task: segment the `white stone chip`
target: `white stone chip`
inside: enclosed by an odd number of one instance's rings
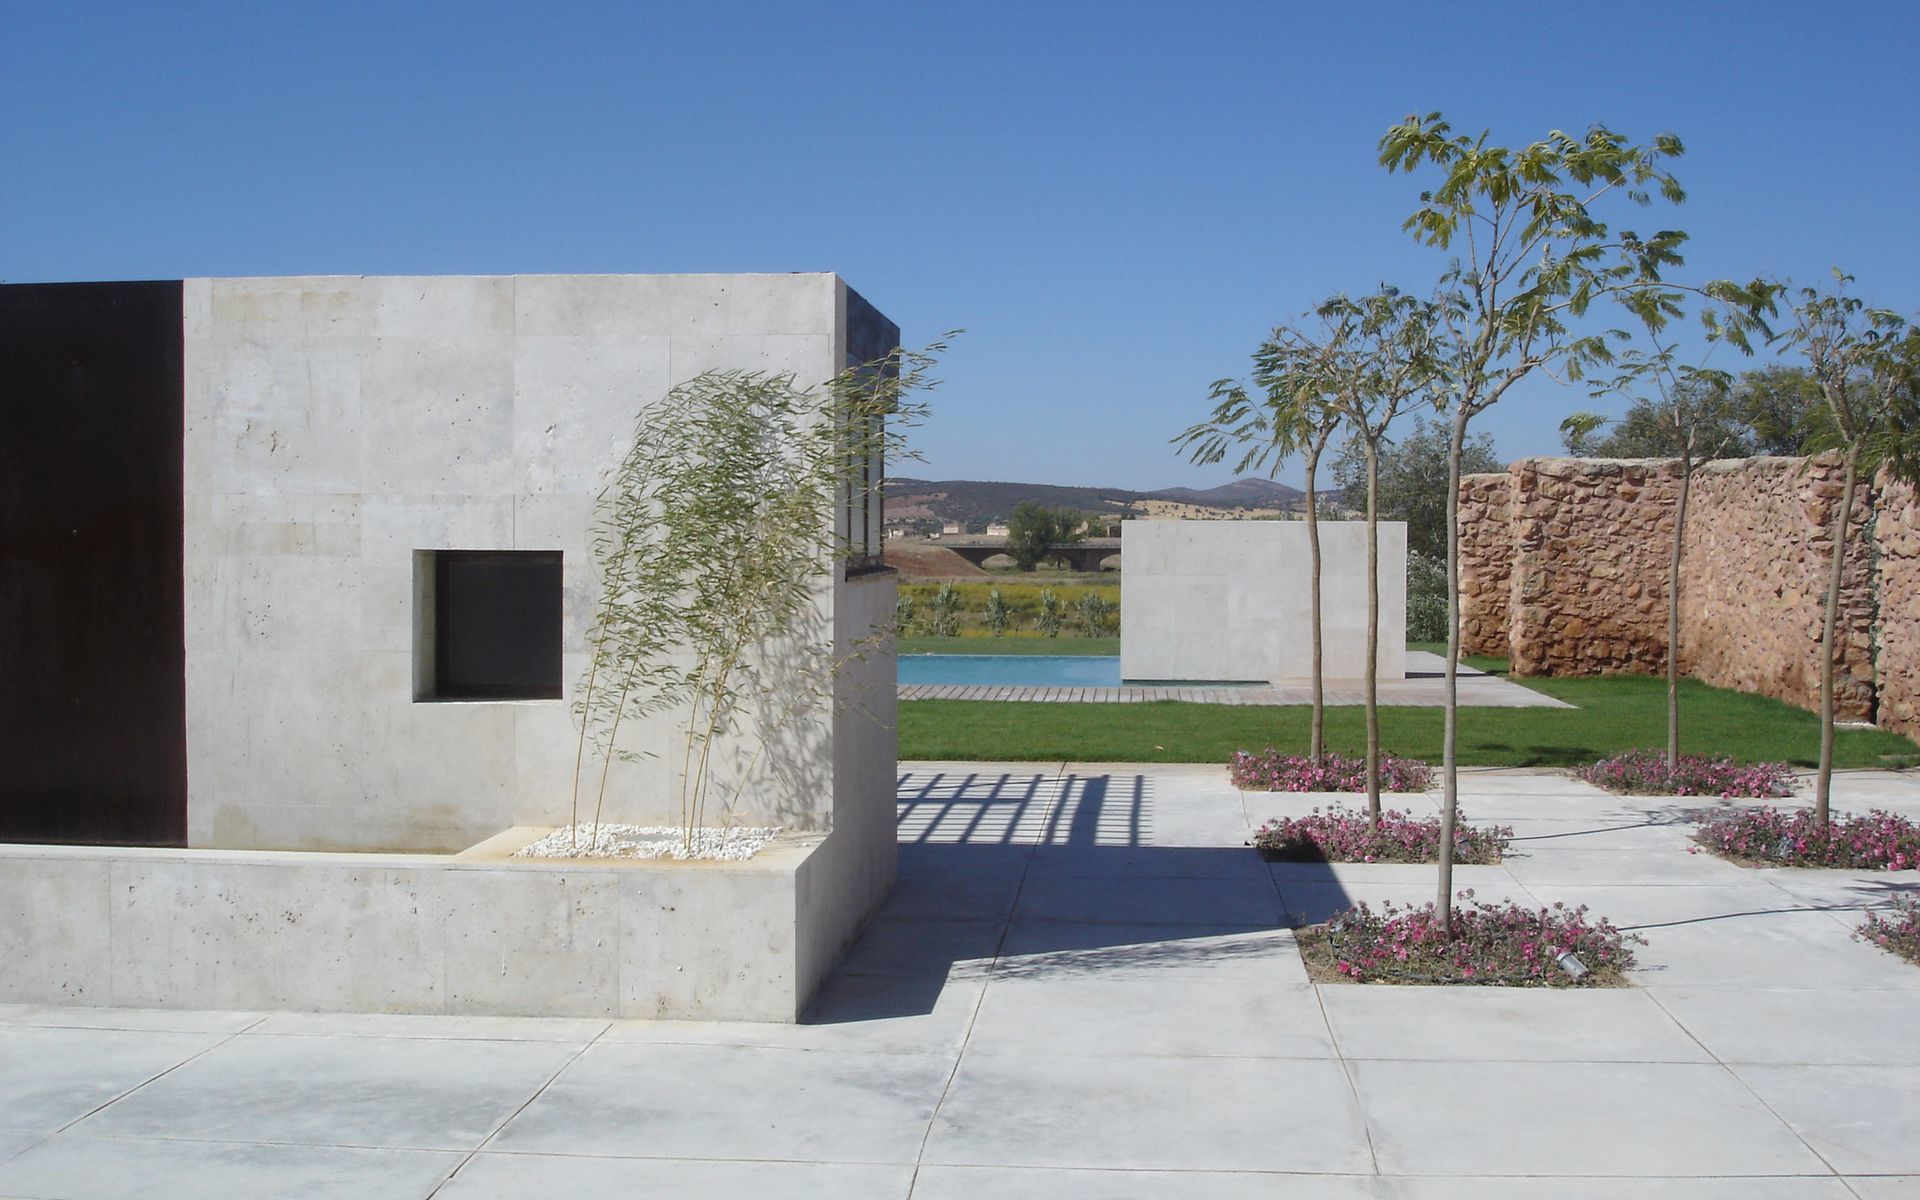
[[[586,824],[559,829],[514,852],[514,857],[551,858],[605,858],[744,861],[753,857],[782,831],[776,828],[748,827],[697,827],[689,833],[684,827],[603,823],[596,827]]]

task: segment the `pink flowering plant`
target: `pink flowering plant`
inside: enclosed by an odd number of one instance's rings
[[[1920,870],[1920,827],[1904,816],[1876,809],[1864,815],[1834,814],[1824,827],[1817,823],[1811,810],[1761,807],[1703,815],[1694,840],[1708,851],[1742,864],[1868,870]]]
[[[1506,900],[1496,905],[1475,901],[1471,889],[1458,894],[1462,903],[1452,909],[1451,937],[1442,939],[1435,904],[1403,908],[1387,902],[1377,911],[1363,903],[1324,924],[1297,932],[1310,972],[1322,982],[1421,984],[1458,984],[1529,987],[1619,986],[1634,963],[1632,946],[1646,944],[1640,936],[1622,931],[1603,919],[1590,918],[1586,907],[1567,908],[1563,903],[1533,910]]]
[[[1328,752],[1318,757],[1284,754],[1271,747],[1261,751],[1235,751],[1230,762],[1230,777],[1235,787],[1245,790],[1296,792],[1301,791],[1364,792],[1367,787],[1365,759]],[[1381,754],[1381,788],[1388,792],[1410,792],[1427,790],[1432,783],[1433,771],[1425,762]]]
[[[1397,810],[1384,811],[1377,829],[1370,826],[1366,810],[1334,806],[1323,813],[1318,807],[1307,817],[1270,819],[1256,832],[1253,843],[1266,858],[1284,861],[1333,862],[1427,863],[1436,861],[1442,828],[1438,815],[1419,819]],[[1462,812],[1455,828],[1455,862],[1469,864],[1499,863],[1514,831],[1508,826],[1475,827],[1466,823]]]
[[[1792,768],[1786,763],[1738,763],[1730,759],[1690,755],[1681,755],[1677,767],[1670,768],[1664,752],[1649,750],[1625,751],[1576,770],[1578,778],[1613,793],[1643,795],[1717,796],[1723,798],[1777,798],[1792,795],[1794,779]]]
[[[1920,896],[1906,896],[1898,899],[1887,913],[1869,912],[1864,923],[1854,932],[1856,937],[1920,965]]]

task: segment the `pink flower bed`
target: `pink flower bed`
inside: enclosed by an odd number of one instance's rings
[[[1698,755],[1682,755],[1676,769],[1670,769],[1664,751],[1626,751],[1575,771],[1580,779],[1609,791],[1622,794],[1718,796],[1724,798],[1774,798],[1792,795],[1794,777],[1790,765],[1783,763],[1739,764],[1730,759],[1712,759]]]
[[[1335,806],[1323,813],[1317,808],[1306,817],[1270,819],[1255,835],[1253,844],[1270,858],[1293,861],[1421,863],[1437,861],[1442,827],[1438,816],[1418,819],[1397,810],[1384,811],[1378,829],[1369,827],[1367,811]],[[1454,830],[1455,862],[1474,864],[1499,863],[1514,830],[1507,826],[1476,827],[1466,824],[1462,812]]]
[[[1292,791],[1363,792],[1367,789],[1365,757],[1348,757],[1333,752],[1317,757],[1284,754],[1270,747],[1260,752],[1236,751],[1230,763],[1230,778],[1236,787],[1247,790]],[[1382,753],[1380,765],[1382,791],[1395,792],[1424,791],[1431,786],[1433,771],[1426,763]]]
[[[1817,824],[1810,809],[1780,810],[1771,806],[1712,814],[1704,817],[1694,838],[1702,847],[1733,860],[1769,865],[1849,869],[1892,870],[1920,869],[1920,827],[1908,818],[1881,809],[1863,815],[1834,814],[1824,828]]]
[[[1920,965],[1920,896],[1908,896],[1897,899],[1889,913],[1870,912],[1856,932],[1855,936]]]
[[[1639,936],[1622,932],[1604,919],[1589,919],[1585,906],[1530,909],[1505,900],[1498,905],[1472,901],[1472,891],[1463,891],[1452,913],[1451,938],[1441,939],[1439,914],[1433,904],[1404,909],[1387,902],[1377,912],[1363,903],[1322,926],[1300,932],[1310,967],[1323,977],[1367,983],[1441,984],[1446,983],[1540,987],[1605,986],[1623,982],[1624,972],[1634,965],[1633,944],[1646,944]]]

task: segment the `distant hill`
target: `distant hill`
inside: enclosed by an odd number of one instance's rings
[[[1172,509],[1217,510],[1224,515],[1294,510],[1304,494],[1301,490],[1267,480],[1247,478],[1209,489],[1173,488],[1150,491],[1013,482],[961,480],[932,481],[902,477],[886,481],[888,520],[956,521],[973,528],[1008,519],[1017,504],[1029,500],[1047,507],[1115,517],[1165,515]]]

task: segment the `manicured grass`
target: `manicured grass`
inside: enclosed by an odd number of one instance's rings
[[[1166,702],[1134,704],[1007,703],[927,700],[900,704],[899,754],[902,759],[1226,763],[1234,750],[1273,747],[1305,751],[1311,712],[1307,706],[1245,707]],[[1619,676],[1602,678],[1527,679],[1525,685],[1578,706],[1574,709],[1460,708],[1459,762],[1479,766],[1576,766],[1625,749],[1665,746],[1665,680],[1651,677]],[[1746,762],[1787,761],[1810,767],[1818,761],[1819,722],[1815,716],[1774,700],[1682,681],[1682,749]],[[1384,747],[1397,756],[1440,762],[1443,712],[1438,708],[1388,707],[1380,711]],[[1904,737],[1878,730],[1839,730],[1835,763],[1843,767],[1920,765],[1920,748]],[[1343,705],[1327,710],[1327,749],[1351,754],[1364,752],[1363,708]]]
[[[904,637],[897,640],[898,654],[971,654],[1117,656],[1119,652],[1119,637],[1090,638],[1065,636],[1050,638],[1028,633],[1021,633],[995,638],[984,636],[945,638],[923,637]]]

